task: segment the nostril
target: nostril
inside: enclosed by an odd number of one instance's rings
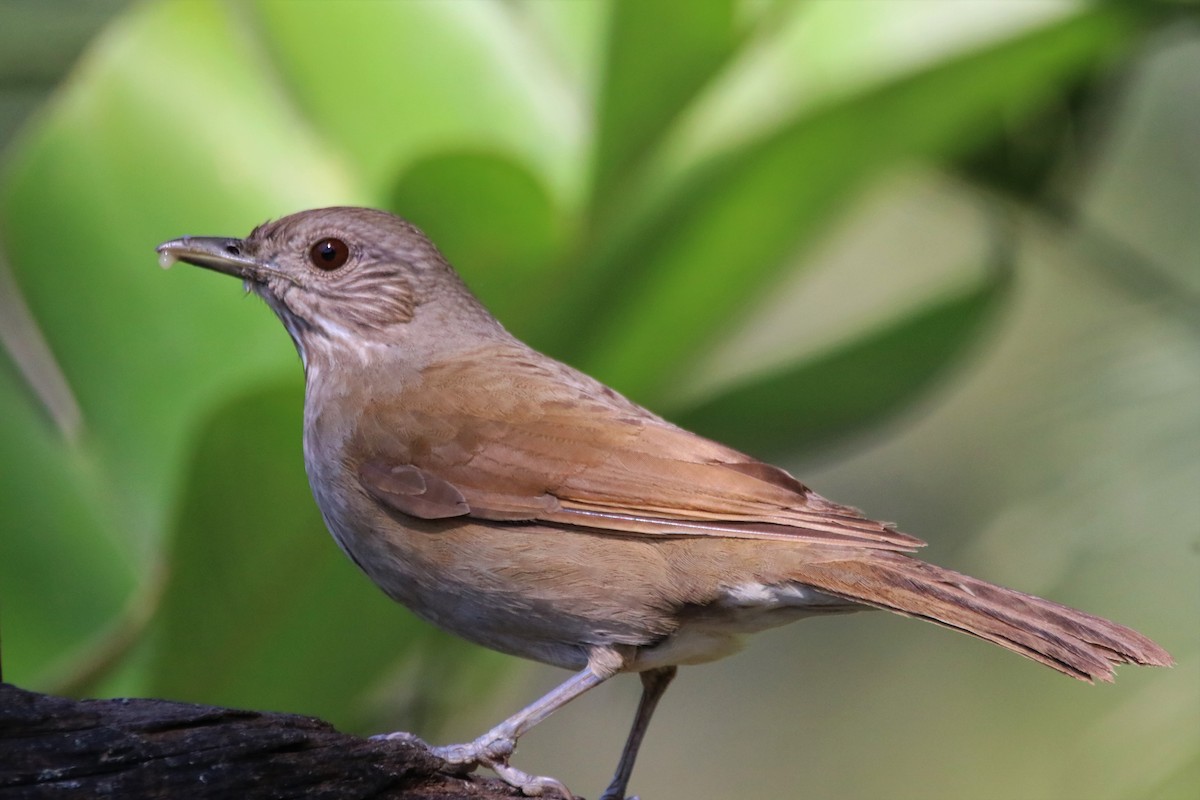
[[[241,254],[240,248],[236,244],[227,244],[224,248],[225,252],[230,255],[236,256]]]

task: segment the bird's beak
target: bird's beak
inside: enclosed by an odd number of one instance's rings
[[[166,269],[176,262],[180,261],[251,281],[262,281],[263,264],[248,254],[244,240],[232,238],[186,236],[181,238],[165,242],[156,248],[160,266]]]

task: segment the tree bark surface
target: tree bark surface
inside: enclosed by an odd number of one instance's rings
[[[342,733],[324,721],[298,715],[249,711],[150,699],[76,700],[33,692],[0,682],[0,800],[35,798],[237,798],[244,800],[299,797],[338,800],[353,798],[403,798],[409,800],[456,798],[512,798],[521,796],[498,780],[446,773],[444,762],[417,745],[398,741],[375,741]]]

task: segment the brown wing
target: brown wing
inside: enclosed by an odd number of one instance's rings
[[[488,520],[531,520],[637,535],[706,536],[804,541],[912,551],[923,542],[818,496],[784,471],[672,425],[569,367],[517,346],[506,346],[424,370],[421,384],[365,414],[350,452],[357,457],[360,482],[374,498],[406,514],[428,519],[467,515]]]

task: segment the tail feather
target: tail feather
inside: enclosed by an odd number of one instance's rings
[[[1129,663],[1167,667],[1174,662],[1169,654],[1150,639],[1127,627],[1035,596],[1012,590],[896,553],[876,552],[868,558],[806,565],[803,582],[830,594],[893,612],[927,620],[982,638],[1078,679],[1113,681],[1115,665]]]

